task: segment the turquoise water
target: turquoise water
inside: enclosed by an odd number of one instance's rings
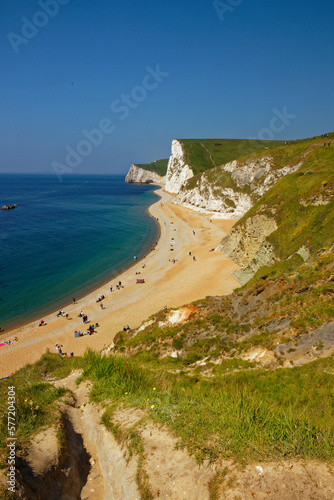
[[[65,176],[61,184],[54,175],[6,175],[0,176],[0,205],[17,203],[18,208],[8,211],[0,210],[0,326],[7,329],[38,318],[71,302],[73,296],[78,298],[103,283],[110,280],[132,263],[134,254],[140,257],[146,253],[157,238],[158,228],[155,220],[146,213],[146,209],[158,199],[153,185],[139,186],[125,184],[123,176]]]

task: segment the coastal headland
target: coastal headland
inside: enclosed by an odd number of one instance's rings
[[[88,347],[99,351],[109,346],[113,341],[114,336],[127,325],[134,329],[152,314],[166,307],[171,308],[208,296],[230,294],[239,284],[230,274],[239,268],[233,261],[224,257],[222,253],[212,251],[229,232],[236,220],[211,219],[209,215],[172,204],[173,196],[160,189],[158,193],[161,199],[149,208],[149,212],[157,221],[160,227],[160,236],[155,249],[116,278],[83,297],[78,297],[76,303],[64,306],[64,316],[57,316],[58,310],[42,318],[46,324],[40,327],[37,321],[4,333],[1,337],[2,342],[18,337],[18,341],[0,348],[0,378],[10,375],[26,364],[35,362],[48,350],[54,352],[55,343],[62,344],[64,353],[74,352],[74,356],[83,354]],[[89,324],[99,323],[96,333],[77,338],[73,335],[75,330],[87,331]],[[88,323],[84,324],[79,315],[81,311],[88,316]],[[102,302],[96,302],[101,295],[106,296]],[[120,280],[123,286],[119,289],[115,289]],[[137,284],[137,279],[143,279],[145,283]],[[113,291],[109,291],[112,283]]]

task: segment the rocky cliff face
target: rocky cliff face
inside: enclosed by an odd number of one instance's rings
[[[252,207],[253,203],[250,195],[241,191],[237,191],[229,187],[224,188],[220,187],[214,183],[210,182],[209,174],[205,173],[198,177],[195,187],[189,189],[185,188],[181,190],[174,201],[174,203],[190,208],[204,212],[214,212],[219,213],[221,217],[228,219],[237,219],[241,217]]]
[[[171,156],[170,156],[167,169],[165,190],[170,193],[177,194],[186,181],[194,175],[192,168],[188,165],[186,163],[181,143],[177,140],[173,140],[172,143]]]
[[[275,163],[270,154],[264,152],[263,156],[240,160],[235,160],[222,166],[216,167],[197,176],[195,186],[193,180],[189,183],[182,183],[178,190],[178,194],[174,202],[187,207],[210,212],[218,212],[225,218],[241,218],[265,192],[281,177],[287,174],[296,171],[300,164],[279,169],[275,168]],[[178,170],[174,169],[175,173],[179,173],[180,165]],[[186,176],[187,168],[184,174]]]
[[[221,252],[243,268],[231,274],[242,284],[245,284],[260,268],[266,265],[271,265],[277,260],[272,245],[265,239],[278,228],[276,221],[263,215],[257,215],[246,220],[245,223],[232,229],[230,234],[223,239],[217,248]]]
[[[138,166],[139,165],[132,164],[128,173],[126,176],[125,181],[127,183],[145,184],[152,183],[163,184],[165,177],[161,177],[156,173],[152,171],[146,170]]]

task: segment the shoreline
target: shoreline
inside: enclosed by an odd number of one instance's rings
[[[52,306],[45,309],[46,312],[39,315],[29,315],[28,320],[19,320],[14,324],[0,331],[0,344],[5,337],[12,332],[37,322],[44,317],[46,318],[55,314],[56,309]],[[92,293],[124,273],[138,262],[139,262],[145,257],[143,256],[135,262],[129,261],[129,263],[125,265],[118,270],[114,271],[107,280],[103,278],[90,286],[83,287],[81,293],[76,293],[76,296],[82,298]],[[152,248],[160,238],[160,227],[155,218],[148,212],[151,206],[159,202],[159,199],[151,204],[145,211],[150,217],[154,219],[157,227],[157,235],[155,239],[155,243],[150,247],[145,255],[148,255],[152,250]],[[160,195],[156,192],[162,190],[164,185],[155,184],[158,187],[152,191],[160,197]],[[72,305],[72,301],[61,303],[60,308],[64,308]],[[54,302],[59,302],[55,298]],[[1,323],[0,327],[2,327]]]
[[[219,252],[208,253],[211,248],[216,248],[221,239],[229,232],[235,221],[227,220],[209,220],[209,216],[171,203],[173,196],[163,191],[163,187],[157,185],[156,193],[160,198],[146,210],[155,220],[159,229],[158,237],[152,250],[139,260],[135,261],[125,270],[81,298],[74,304],[64,305],[65,313],[69,313],[71,320],[61,317],[56,317],[57,312],[52,312],[43,318],[47,324],[41,327],[34,321],[14,329],[8,330],[1,336],[1,340],[8,340],[18,336],[18,342],[0,347],[0,378],[8,376],[26,364],[37,361],[47,349],[52,350],[56,342],[64,345],[64,352],[74,352],[74,355],[82,355],[87,347],[100,351],[112,343],[114,337],[125,325],[130,324],[132,328],[136,328],[152,314],[161,310],[164,306],[177,307],[209,295],[224,295],[230,293],[239,285],[230,273],[239,267]],[[100,326],[95,334],[74,339],[74,329],[87,330],[78,314],[82,309],[92,324],[98,322]],[[110,292],[110,283],[121,281],[124,288]],[[96,299],[103,294],[104,309],[100,309],[100,303],[96,304]],[[136,284],[137,273],[145,280],[145,284]],[[196,263],[189,256],[190,248],[196,255]],[[177,260],[172,264],[172,257]]]

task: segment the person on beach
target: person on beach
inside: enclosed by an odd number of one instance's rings
[[[57,344],[56,343],[55,348],[58,352],[61,356],[62,354],[62,349],[63,345],[59,344]]]
[[[110,284],[110,292],[112,292],[113,288],[112,284],[111,286]]]
[[[101,309],[105,309],[104,308],[102,301],[100,305]]]
[[[76,300],[74,296],[73,299],[73,304],[75,304]]]

